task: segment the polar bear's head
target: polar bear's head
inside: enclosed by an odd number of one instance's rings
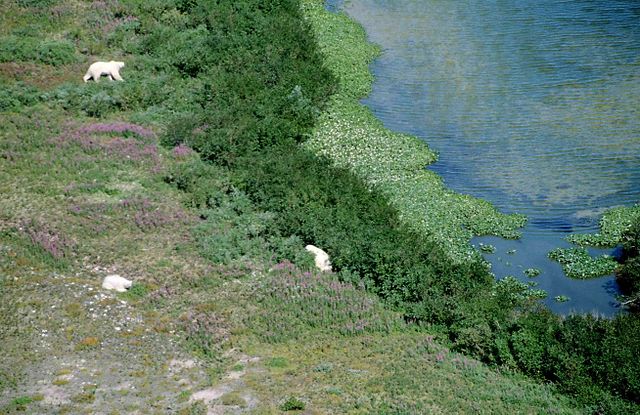
[[[110,65],[111,64],[115,66],[119,69],[123,68],[125,65],[125,63],[121,61],[110,61]]]

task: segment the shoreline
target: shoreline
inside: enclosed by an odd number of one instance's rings
[[[389,130],[360,100],[370,94],[374,78],[369,66],[382,52],[377,45],[368,41],[366,32],[362,25],[342,11],[336,12],[328,10],[323,0],[303,0],[303,14],[310,23],[329,69],[339,81],[340,89],[330,100],[320,119],[313,135],[304,145],[317,155],[328,157],[337,166],[346,168],[387,196],[405,224],[420,233],[428,235],[446,250],[454,264],[473,259],[483,260],[479,251],[473,247],[471,240],[476,237],[497,236],[508,240],[520,239],[528,219],[525,215],[514,213],[501,213],[490,201],[457,192],[447,187],[440,175],[428,167],[437,161],[437,154],[431,150],[426,142],[415,136]],[[564,239],[576,247],[614,247],[619,244],[623,233],[640,214],[640,204],[608,209],[601,217],[597,232],[584,234],[574,232]],[[591,278],[600,278],[602,265],[611,259],[605,256],[595,257],[584,256],[572,256],[570,263],[563,265],[564,278],[575,279],[567,270],[576,266],[587,270]]]
[[[368,66],[381,52],[379,48],[367,40],[364,28],[344,12],[334,13],[325,9],[323,0],[302,0],[302,13],[311,26],[328,68],[339,81],[339,90],[329,99],[312,136],[304,145],[318,156],[326,156],[337,166],[349,169],[373,188],[382,191],[399,212],[401,220],[412,229],[428,236],[445,249],[453,263],[482,259],[469,241],[475,236],[493,235],[516,240],[527,220],[523,215],[501,213],[488,201],[455,192],[445,186],[441,177],[425,167],[437,161],[437,156],[426,143],[417,137],[392,131],[386,128],[360,100],[369,94],[374,78]]]

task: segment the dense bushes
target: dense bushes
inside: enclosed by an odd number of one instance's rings
[[[623,264],[619,269],[617,273],[617,281],[623,293],[632,297],[631,301],[631,305],[636,312],[639,306],[637,299],[635,301],[633,297],[637,297],[640,292],[640,220],[636,220],[632,225],[628,231],[624,233],[622,238],[623,244]]]
[[[622,413],[633,411],[633,406],[617,400],[604,391],[610,390],[615,391],[626,399],[638,402],[640,389],[640,368],[637,364],[637,352],[640,340],[638,336],[640,326],[634,317],[620,315],[611,321],[587,315],[575,315],[562,319],[546,311],[526,314],[519,319],[510,335],[510,342],[520,369],[533,376],[554,381],[565,391],[576,395],[583,404],[596,404],[598,410],[607,413]]]
[[[43,41],[34,37],[12,36],[7,36],[0,39],[0,62],[22,61],[40,63],[57,66],[72,63],[76,61],[75,48],[73,44],[67,41]]]
[[[26,85],[23,83],[16,83],[8,85],[0,81],[0,111],[4,111],[17,110],[24,106],[30,106],[40,101],[40,94],[37,88]]]

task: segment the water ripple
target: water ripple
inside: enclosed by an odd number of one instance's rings
[[[640,201],[640,4],[634,0],[537,0],[445,2],[433,0],[351,0],[346,7],[348,12],[364,25],[371,40],[382,47],[384,54],[371,65],[376,79],[371,96],[364,101],[388,128],[422,137],[440,156],[438,162],[428,167],[441,175],[447,185],[457,191],[489,200],[503,211],[525,213],[530,219],[524,244],[536,245],[535,238],[560,238],[568,232],[584,232],[596,230],[599,216],[608,207],[633,204]],[[559,286],[568,287],[568,283],[555,281]]]

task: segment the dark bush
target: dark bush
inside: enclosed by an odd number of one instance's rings
[[[16,0],[16,3],[21,7],[44,8],[53,6],[58,3],[58,0]]]
[[[37,50],[37,61],[46,64],[56,66],[72,63],[76,61],[75,50],[74,45],[66,41],[47,41],[40,44]]]
[[[18,82],[8,85],[0,82],[0,111],[17,111],[24,107],[33,105],[40,101],[40,95],[38,89],[20,82]]]
[[[37,52],[39,44],[39,40],[35,38],[27,37],[7,36],[0,39],[0,62],[25,61],[35,61],[37,58]]]
[[[622,246],[623,250],[623,263],[616,275],[618,283],[622,292],[627,295],[632,296],[637,296],[640,292],[640,219],[634,222],[629,230],[625,232],[622,238],[623,242]],[[640,308],[637,300],[632,304],[634,312]]]
[[[16,61],[23,62],[31,62],[40,63],[57,66],[72,63],[76,61],[75,50],[74,46],[70,43],[66,41],[43,41],[34,37],[7,36],[0,39],[0,62],[12,62]]]
[[[188,197],[187,204],[196,208],[211,208],[220,206],[223,200],[232,189],[229,177],[229,173],[222,168],[210,164],[206,164],[198,160],[192,160],[180,164],[166,176],[165,180],[186,193]]]

